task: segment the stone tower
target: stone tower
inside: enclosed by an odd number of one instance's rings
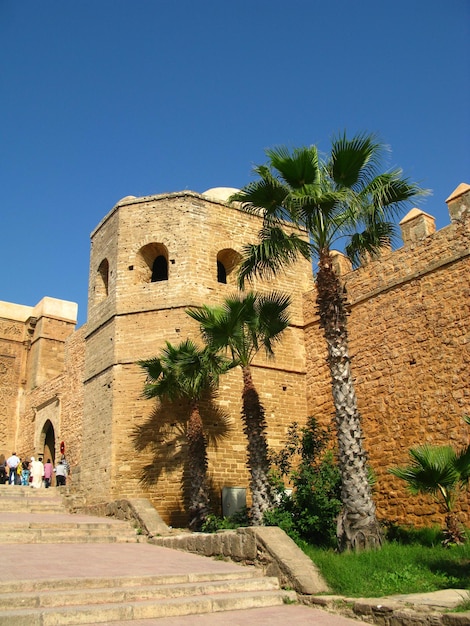
[[[189,337],[199,342],[197,324],[184,312],[188,307],[218,303],[236,290],[236,267],[244,244],[255,241],[260,225],[259,217],[251,216],[228,204],[225,199],[235,190],[218,188],[201,195],[190,191],[140,198],[126,197],[116,205],[92,232],[85,356],[82,471],[82,485],[93,483],[94,498],[99,499],[146,496],[150,498],[168,521],[178,523],[178,511],[185,510],[180,495],[181,470],[177,464],[178,453],[165,468],[158,471],[154,482],[145,486],[141,481],[144,465],[152,466],[152,453],[143,446],[137,454],[134,443],[135,429],[147,420],[155,404],[142,398],[144,376],[136,361],[158,355],[167,340],[175,345]],[[305,371],[302,307],[302,294],[313,286],[310,262],[300,262],[264,289],[275,289],[292,294],[292,325],[277,352],[279,358],[268,363],[260,357],[254,377],[260,380],[260,394],[266,406],[271,435],[280,442],[294,414],[306,414]],[[216,492],[224,485],[246,485],[245,444],[239,421],[241,374],[234,371],[224,380],[219,402],[229,416],[231,434],[214,449],[209,448],[211,472]],[[157,504],[165,497],[163,511]]]

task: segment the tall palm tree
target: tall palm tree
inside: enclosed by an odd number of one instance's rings
[[[407,482],[411,494],[430,494],[445,512],[445,518],[444,545],[463,543],[466,538],[453,511],[460,489],[469,483],[470,475],[470,444],[458,453],[450,446],[434,446],[426,445],[408,450],[412,461],[408,466],[391,468],[388,472]]]
[[[317,263],[316,279],[318,312],[327,348],[337,429],[339,462],[342,480],[342,511],[338,523],[338,540],[340,549],[376,547],[381,545],[381,535],[371,491],[365,451],[362,440],[361,422],[351,371],[348,344],[346,296],[340,279],[334,270],[332,252],[333,245],[343,241],[347,255],[356,267],[365,254],[376,254],[382,246],[389,243],[394,233],[393,218],[416,196],[425,193],[419,186],[402,177],[401,169],[379,173],[385,147],[371,135],[359,135],[349,139],[342,135],[333,140],[330,156],[321,160],[316,146],[295,149],[291,152],[284,147],[267,150],[268,164],[254,167],[256,179],[230,198],[241,203],[244,210],[261,216],[264,224],[257,243],[246,246],[239,274],[240,286],[253,277],[270,278],[301,255]],[[309,238],[308,242],[286,226],[288,222],[305,229]]]
[[[258,525],[262,522],[263,514],[273,503],[269,475],[269,461],[266,428],[265,412],[252,378],[251,365],[255,356],[263,346],[268,356],[273,356],[273,344],[278,341],[290,322],[287,312],[290,301],[289,296],[275,293],[264,295],[251,292],[226,299],[222,305],[188,310],[188,314],[199,323],[203,337],[212,350],[228,349],[234,363],[240,366],[243,374],[242,411],[243,431],[247,438],[247,465],[250,472],[250,485],[252,496],[251,518],[253,525]]]
[[[188,339],[175,346],[168,342],[159,357],[140,361],[139,365],[147,372],[147,380],[144,386],[144,396],[148,398],[164,398],[171,401],[186,400],[189,407],[189,417],[186,429],[188,447],[189,501],[189,526],[195,530],[199,530],[209,512],[210,500],[207,473],[208,466],[207,447],[199,405],[202,396],[208,391],[216,388],[219,376],[233,365],[229,361],[205,348],[200,350],[191,340]]]

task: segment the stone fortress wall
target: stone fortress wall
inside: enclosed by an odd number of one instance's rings
[[[186,307],[217,303],[235,291],[235,267],[244,244],[255,239],[260,221],[226,204],[218,189],[203,193],[185,192],[121,200],[92,232],[87,323],[75,332],[76,305],[46,298],[33,308],[0,302],[0,401],[5,418],[0,423],[0,452],[8,454],[15,449],[22,456],[41,452],[52,427],[57,454],[62,440],[73,467],[72,485],[80,486],[89,503],[122,498],[149,497],[167,523],[176,526],[186,523],[180,485],[185,482],[182,414],[165,406],[156,411],[154,403],[141,397],[144,376],[136,361],[158,354],[166,341],[176,343],[190,337],[198,341],[197,325],[185,314]],[[404,246],[352,272],[338,252],[337,266],[345,282],[350,304],[350,344],[366,445],[377,480],[376,497],[379,518],[418,524],[439,522],[439,513],[427,500],[409,497],[401,484],[386,473],[389,466],[407,461],[407,448],[424,442],[466,444],[470,435],[461,417],[470,411],[469,371],[470,303],[470,186],[460,186],[448,200],[452,224],[435,233],[433,218],[414,208],[400,223]],[[309,263],[302,261],[268,285],[254,283],[255,289],[275,289],[292,294],[292,324],[271,362],[260,356],[254,366],[254,379],[266,410],[270,443],[276,449],[282,444],[289,424],[312,415],[327,423],[333,414],[324,346],[315,311],[315,292]],[[222,379],[216,409],[208,409],[209,463],[215,503],[219,503],[222,487],[248,487],[244,440],[240,419],[241,373],[235,370]],[[166,275],[152,282],[152,269],[158,256]],[[462,504],[462,513],[470,525],[468,499]],[[222,266],[224,283],[216,271]]]
[[[429,506],[429,498],[410,496],[403,482],[388,474],[388,467],[409,463],[408,449],[422,444],[451,445],[460,450],[470,441],[470,429],[461,417],[470,413],[470,186],[461,184],[447,200],[451,221],[450,225],[436,232],[434,218],[414,208],[400,223],[403,246],[397,250],[383,253],[381,257],[352,272],[346,259],[338,254],[336,266],[344,281],[351,309],[349,321],[350,349],[359,407],[363,420],[364,443],[377,481],[375,496],[379,517],[423,526],[438,523],[443,519],[436,506]],[[312,291],[305,299],[307,392],[310,413],[327,419],[334,414],[328,380],[324,367],[326,354],[319,330]],[[461,499],[462,518],[470,525],[470,503],[468,494]]]

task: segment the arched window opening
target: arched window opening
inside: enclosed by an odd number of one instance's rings
[[[218,252],[217,257],[217,281],[222,284],[235,284],[236,276],[235,268],[237,267],[241,260],[241,255],[233,249],[226,248]]]
[[[169,276],[168,249],[163,244],[154,242],[146,245],[140,249],[135,258],[135,263],[129,267],[133,272],[135,284],[159,282],[168,280]]]
[[[109,263],[107,259],[103,259],[100,264],[98,268],[95,283],[95,298],[98,302],[103,300],[108,296],[109,282]]]
[[[227,282],[227,273],[225,267],[222,262],[218,260],[217,263],[217,281],[220,283],[226,284]]]
[[[151,282],[155,282],[168,280],[168,266],[167,259],[163,255],[159,255],[155,260],[152,267],[152,273]]]

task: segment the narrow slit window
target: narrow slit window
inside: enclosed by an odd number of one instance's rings
[[[109,282],[109,263],[107,259],[103,259],[98,268],[98,269],[95,281],[95,297],[97,303],[103,300],[108,296]]]
[[[227,274],[226,269],[222,262],[221,261],[217,261],[217,279],[219,283],[227,284]]]

